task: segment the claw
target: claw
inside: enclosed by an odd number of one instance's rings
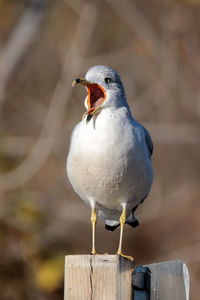
[[[132,263],[134,260],[134,258],[130,256],[125,255],[121,252],[119,251],[118,250],[117,255],[119,255],[131,261]]]

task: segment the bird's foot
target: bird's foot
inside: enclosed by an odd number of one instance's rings
[[[93,255],[97,254],[96,250],[92,250],[91,253],[91,255]]]
[[[123,256],[122,257],[126,258],[132,262],[134,261],[134,258],[130,256],[124,255],[120,250],[119,252],[118,250],[117,255]]]

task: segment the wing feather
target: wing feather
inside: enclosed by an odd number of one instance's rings
[[[148,149],[149,151],[151,157],[153,153],[153,143],[150,135],[146,128],[142,126],[145,134],[145,138]]]

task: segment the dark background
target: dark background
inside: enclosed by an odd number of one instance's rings
[[[200,2],[196,0],[151,0],[123,1],[115,0],[100,1],[68,0],[50,1],[0,0],[0,287],[2,300],[47,300],[63,298],[63,281],[64,255],[68,254],[89,253],[91,246],[90,210],[73,191],[66,177],[65,166],[71,131],[85,111],[83,104],[86,93],[82,87],[72,89],[71,84],[74,78],[82,77],[92,65],[105,64],[115,68],[119,73],[124,84],[128,101],[134,117],[148,128],[154,142],[153,164],[155,171],[155,178],[151,194],[136,213],[140,221],[140,226],[136,229],[125,227],[123,251],[135,257],[137,265],[176,259],[182,259],[188,264],[191,277],[191,300],[199,300],[200,262],[200,239],[199,235],[200,219],[199,183],[200,175],[200,127],[199,123],[200,105]],[[103,222],[99,221],[97,228],[97,249],[99,253],[115,253],[118,245],[119,230],[113,233],[105,232]]]

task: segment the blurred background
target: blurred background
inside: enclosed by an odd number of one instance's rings
[[[191,277],[191,300],[199,300],[200,260],[200,203],[199,199],[200,187],[200,123],[200,0],[148,0],[105,0],[101,1],[67,0],[54,1],[50,0],[0,0],[0,256],[0,287],[2,300],[48,300],[63,299],[63,283],[64,255],[69,254],[89,253],[91,246],[90,210],[73,191],[66,177],[65,166],[71,131],[80,120],[85,110],[83,104],[86,94],[86,90],[78,86],[73,90],[71,84],[74,78],[82,77],[92,65],[105,64],[115,68],[119,73],[124,84],[129,104],[134,117],[148,128],[154,142],[153,164],[155,171],[155,178],[150,196],[136,212],[141,224],[136,230],[126,226],[123,246],[126,253],[135,257],[137,265],[176,259],[182,259],[188,264]],[[118,245],[119,229],[112,233],[105,231],[103,222],[99,220],[97,228],[97,249],[99,253],[115,253]]]

